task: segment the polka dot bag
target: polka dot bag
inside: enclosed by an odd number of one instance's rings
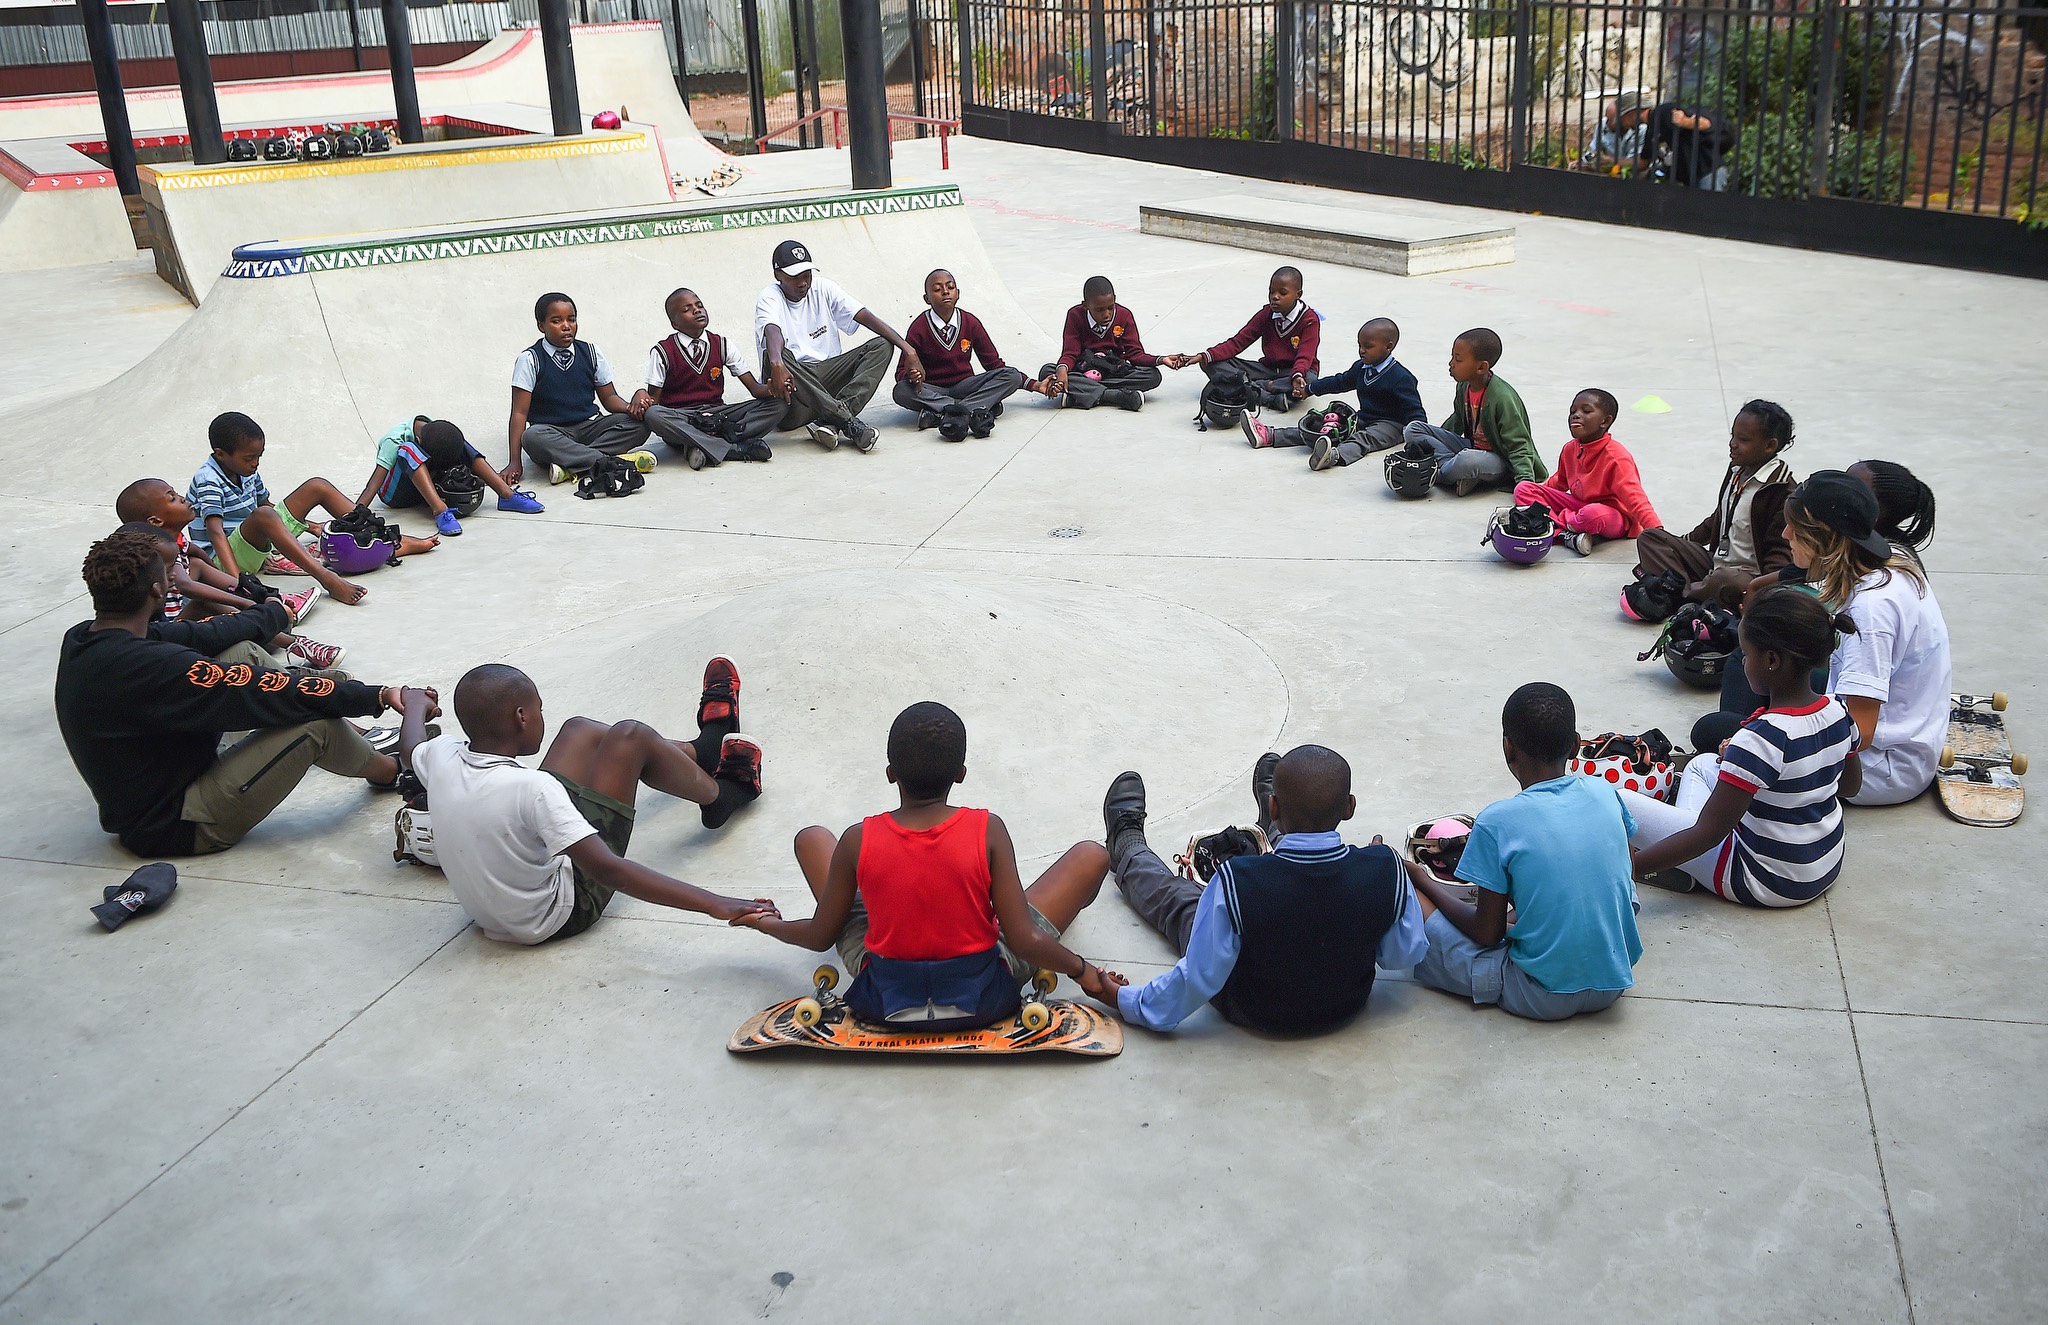
[[[1576,755],[1568,760],[1567,771],[1604,780],[1611,785],[1669,802],[1674,794],[1677,777],[1672,744],[1659,729],[1651,729],[1639,735],[1606,733],[1582,742]]]

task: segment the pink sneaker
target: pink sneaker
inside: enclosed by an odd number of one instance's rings
[[[275,552],[271,552],[266,557],[258,574],[281,576],[308,576],[309,572]]]
[[[1254,448],[1271,448],[1271,428],[1259,421],[1247,408],[1240,416],[1241,428],[1250,446]]]
[[[318,601],[325,597],[325,589],[315,582],[300,592],[283,594],[280,599],[286,607],[294,625],[303,621]]]
[[[295,636],[287,651],[287,660],[295,665],[315,670],[330,670],[338,667],[345,655],[345,648]]]

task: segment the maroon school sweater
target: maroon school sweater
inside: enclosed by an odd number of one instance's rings
[[[716,333],[707,332],[705,337],[708,349],[703,369],[693,367],[679,346],[675,334],[665,338],[656,346],[664,359],[665,375],[656,403],[664,407],[675,408],[723,403],[727,349],[725,341]]]
[[[1058,363],[1070,370],[1075,368],[1084,354],[1104,355],[1132,365],[1147,366],[1157,363],[1157,357],[1144,349],[1132,313],[1119,303],[1115,308],[1111,327],[1106,335],[1097,335],[1090,321],[1085,304],[1074,305],[1066,315],[1062,338],[1062,352]]]
[[[1303,304],[1293,327],[1283,335],[1268,306],[1264,306],[1231,338],[1206,351],[1210,363],[1220,362],[1240,355],[1256,341],[1260,347],[1260,362],[1271,366],[1288,368],[1290,372],[1314,377],[1318,369],[1321,320],[1315,310]]]
[[[983,371],[992,371],[1006,366],[981,322],[970,312],[958,309],[956,333],[950,346],[941,340],[928,315],[918,315],[905,333],[905,338],[915,350],[924,367],[926,380],[934,386],[951,387],[973,375],[973,358],[978,355]],[[895,378],[906,381],[907,371],[899,357]]]

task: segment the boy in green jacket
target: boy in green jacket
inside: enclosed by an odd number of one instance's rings
[[[1535,446],[1526,409],[1516,390],[1492,372],[1503,351],[1499,335],[1487,327],[1465,331],[1454,342],[1448,370],[1455,384],[1453,411],[1440,428],[1421,421],[1407,424],[1402,433],[1408,453],[1422,460],[1434,454],[1440,461],[1435,482],[1463,497],[1482,487],[1511,489],[1518,481],[1542,482],[1549,473]]]

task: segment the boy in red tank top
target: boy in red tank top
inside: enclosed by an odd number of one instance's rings
[[[1059,936],[1097,895],[1109,868],[1108,852],[1098,842],[1077,843],[1027,888],[1021,885],[1013,844],[1001,819],[987,810],[950,806],[950,789],[965,778],[966,733],[960,717],[940,703],[922,702],[900,713],[889,734],[887,778],[899,787],[899,807],[870,817],[837,836],[819,825],[803,829],[794,841],[797,860],[817,901],[816,913],[804,921],[757,914],[740,922],[793,945],[820,952],[835,945],[853,981],[844,997],[857,1018],[874,1025],[918,1031],[988,1025],[1018,1011],[1020,986],[1039,968],[1074,977],[1088,995],[1113,1004],[1124,977],[1089,963],[1060,944]]]

